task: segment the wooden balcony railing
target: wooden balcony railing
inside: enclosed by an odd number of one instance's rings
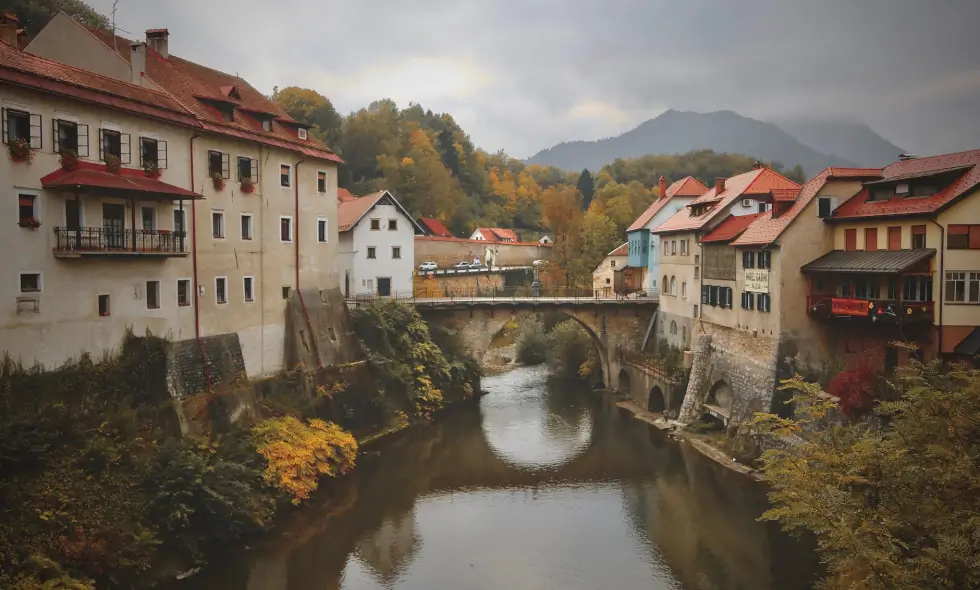
[[[888,299],[872,299],[850,298],[830,296],[807,296],[807,311],[812,316],[824,318],[862,318],[874,321],[893,322],[926,321],[933,321],[935,303],[931,301],[924,302],[904,301],[900,302]]]
[[[190,245],[185,232],[165,230],[119,229],[103,227],[81,227],[75,228],[55,227],[56,241],[54,251],[56,256],[76,258],[86,256],[185,256],[190,252]]]

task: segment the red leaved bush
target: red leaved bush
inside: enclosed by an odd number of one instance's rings
[[[827,388],[828,393],[838,398],[841,411],[849,418],[869,410],[873,407],[875,396],[875,389],[874,385],[877,375],[870,363],[865,360],[859,360],[836,375],[830,382]]]

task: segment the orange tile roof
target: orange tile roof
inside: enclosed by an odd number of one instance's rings
[[[885,167],[882,171],[882,180],[897,179],[910,175],[932,172],[942,172],[952,168],[968,167],[959,172],[953,171],[959,176],[954,181],[932,196],[919,198],[896,197],[886,201],[868,201],[869,191],[865,189],[836,209],[828,221],[832,222],[837,220],[933,214],[948,206],[980,184],[980,150],[970,151],[919,158],[896,162]]]
[[[657,200],[648,207],[633,223],[626,231],[629,232],[640,230],[655,217],[658,212],[675,196],[690,196],[699,197],[709,190],[709,189],[690,175],[680,180],[676,181],[670,185],[665,192],[665,197]]]
[[[872,179],[880,177],[880,170],[872,168],[838,168],[826,168],[800,188],[795,191],[794,200],[787,210],[777,217],[773,217],[772,210],[761,216],[738,237],[731,245],[738,246],[766,245],[774,242],[831,179]],[[774,201],[783,202],[775,194],[789,195],[779,190],[774,190]]]
[[[205,124],[205,129],[300,152],[311,157],[342,163],[341,159],[326,146],[312,137],[306,140],[299,140],[297,129],[302,125],[290,118],[280,107],[242,79],[192,62],[170,54],[166,59],[151,48],[146,48],[146,76]],[[79,25],[129,64],[131,55],[129,40],[103,31]],[[233,104],[253,113],[264,113],[273,118],[270,132],[261,128],[261,120],[238,109],[233,112],[233,121],[226,121],[220,110],[206,101]],[[237,99],[225,94],[221,88],[233,86],[241,98]]]
[[[348,190],[344,188],[338,188],[338,198],[339,202],[342,202],[351,201],[357,198]]]
[[[443,223],[437,219],[425,217],[420,217],[418,221],[427,231],[431,235],[445,237],[452,237],[453,235]]]
[[[744,195],[769,195],[772,190],[791,189],[798,189],[799,185],[771,169],[760,168],[726,179],[724,190],[718,193],[715,186],[652,231],[656,233],[666,233],[701,229],[728,209],[729,205]],[[698,216],[692,216],[692,205],[713,203],[712,207],[706,212]]]
[[[487,240],[475,240],[464,238],[451,237],[416,235],[415,240],[443,241],[476,244],[487,244]],[[498,245],[506,247],[509,246],[529,246],[545,248],[552,248],[553,244],[544,244],[536,241],[534,242],[497,242]]]
[[[360,220],[377,202],[387,191],[380,191],[378,192],[356,198],[352,200],[341,202],[338,206],[338,231],[345,232],[353,228]]]
[[[727,242],[740,235],[751,223],[766,213],[757,213],[739,216],[730,215],[717,226],[708,234],[701,239],[701,243]]]
[[[115,109],[190,126],[198,126],[194,117],[181,105],[166,94],[27,53],[0,41],[0,81],[62,95]]]
[[[514,231],[508,229],[498,228],[477,228],[476,232],[478,232],[483,236],[485,241],[501,243],[504,242],[518,242],[518,237]]]
[[[608,253],[607,257],[611,257],[615,256],[622,257],[628,257],[628,241],[612,251]]]

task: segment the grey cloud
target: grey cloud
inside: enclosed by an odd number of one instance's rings
[[[169,26],[174,53],[241,75],[266,92],[274,85],[309,85],[331,97],[342,112],[362,107],[367,94],[389,95],[404,103],[416,96],[429,109],[451,112],[479,146],[523,157],[559,141],[615,135],[668,108],[703,111],[729,109],[762,119],[800,115],[839,116],[863,120],[895,143],[924,154],[980,147],[980,48],[973,33],[980,18],[980,3],[975,0],[822,0],[693,0],[688,3],[664,0],[499,0],[495,3],[451,0],[419,0],[409,3],[392,0],[281,0],[271,4],[263,0],[120,0],[118,24],[136,34],[149,27]],[[390,89],[367,74],[378,68],[397,68],[413,58],[417,64],[463,63],[473,74],[454,79],[460,72],[452,69],[438,85],[423,73],[409,77],[393,75]],[[96,8],[107,13],[113,0],[92,0]]]

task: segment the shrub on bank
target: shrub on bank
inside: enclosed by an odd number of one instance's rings
[[[519,325],[516,346],[516,355],[519,362],[529,365],[536,365],[545,362],[550,344],[542,318],[537,314],[532,314],[525,317]]]
[[[590,358],[594,355],[594,345],[590,336],[580,324],[574,320],[565,320],[554,327],[549,335],[548,362],[550,369],[555,376],[566,378],[587,378],[596,362],[590,362]],[[583,375],[583,366],[587,366],[586,375]]]

